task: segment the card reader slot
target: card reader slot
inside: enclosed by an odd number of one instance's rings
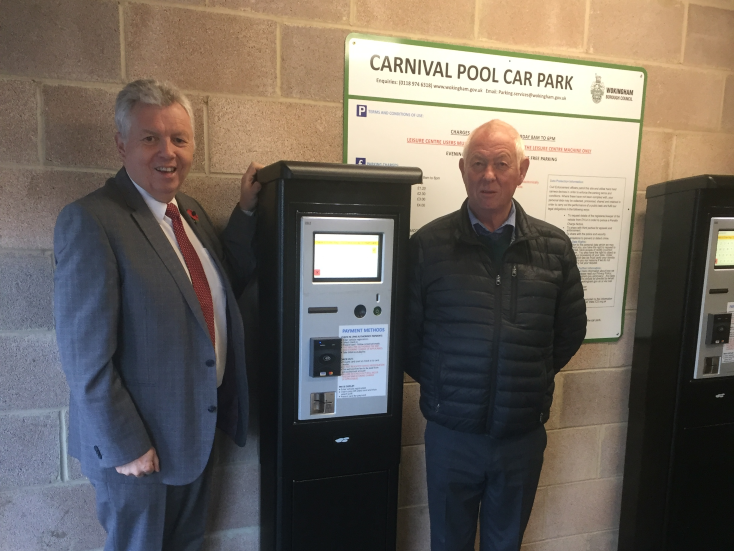
[[[334,313],[338,313],[338,307],[308,307],[308,313],[311,314]]]
[[[717,314],[709,313],[707,316],[707,327],[705,344],[710,345],[729,344],[732,321],[732,313],[723,313]]]

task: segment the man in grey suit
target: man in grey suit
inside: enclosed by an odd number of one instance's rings
[[[100,189],[65,207],[57,219],[54,237],[56,330],[62,365],[70,388],[69,453],[81,461],[82,469],[96,489],[98,518],[108,534],[105,550],[200,550],[203,541],[212,469],[211,454],[216,426],[223,430],[241,447],[246,441],[248,402],[243,326],[236,300],[254,269],[252,244],[255,228],[254,211],[260,184],[254,179],[258,164],[252,163],[242,178],[240,199],[220,237],[200,204],[179,191],[191,166],[194,149],[193,115],[189,101],[172,85],[146,80],[129,83],[118,95],[115,111],[116,143],[124,167]]]

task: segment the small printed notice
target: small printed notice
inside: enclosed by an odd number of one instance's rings
[[[724,343],[721,363],[734,363],[734,324],[732,324],[732,328],[730,334],[729,343],[725,344]],[[727,302],[727,313],[734,313],[734,302]]]
[[[621,256],[623,234],[625,178],[606,177],[549,175],[548,182],[545,220],[564,230],[572,241],[582,279],[587,308],[612,307],[623,289],[617,280],[617,274],[624,273],[625,258]]]
[[[342,358],[341,375],[338,379],[337,399],[361,398],[386,395],[388,370],[387,366],[389,337],[387,324],[379,325],[339,326],[339,335],[342,340]]]

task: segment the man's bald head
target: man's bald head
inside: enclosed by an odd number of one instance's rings
[[[499,133],[504,133],[514,140],[518,167],[526,157],[525,153],[523,140],[517,130],[509,124],[499,119],[494,119],[481,125],[473,130],[467,138],[462,153],[462,158],[466,159],[472,143],[477,137],[496,132]]]

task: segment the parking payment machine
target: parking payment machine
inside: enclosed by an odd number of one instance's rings
[[[259,366],[261,446],[261,549],[269,551],[378,551],[395,549],[402,400],[401,331],[407,279],[406,255],[409,232],[411,185],[423,181],[420,169],[291,162],[279,162],[258,171],[257,178],[263,185],[258,210],[261,361]]]
[[[654,185],[647,188],[647,205],[630,394],[629,417],[619,540],[619,551],[655,551],[726,550],[734,548],[734,374],[734,333],[731,326],[734,309],[734,176],[699,176]]]

